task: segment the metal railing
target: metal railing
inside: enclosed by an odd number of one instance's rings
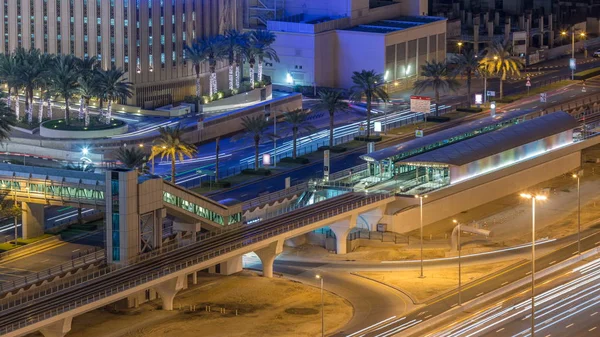
[[[355,231],[348,234],[348,241],[353,241],[358,239],[362,239],[375,240],[383,242],[392,242],[395,244],[401,244],[399,243],[408,244],[409,242],[409,237],[391,232],[385,232],[362,230],[358,230],[360,231]]]
[[[296,194],[304,192],[308,189],[308,182],[304,182],[285,189],[281,190],[251,199],[243,203],[242,208],[244,210],[248,210],[257,207],[262,206],[270,202],[280,200],[280,199],[292,196]]]
[[[25,321],[20,321],[0,328],[0,334],[4,334],[60,314],[65,312],[138,286],[148,282],[161,278],[222,255],[265,240],[290,231],[336,216],[390,197],[389,193],[375,193],[351,204],[341,205],[335,209],[320,213],[292,223],[265,232],[210,251],[172,264],[157,271],[143,275],[122,284],[89,296],[78,299],[72,303],[66,304],[40,314],[31,316]],[[47,289],[43,292],[29,295],[24,298],[16,298],[11,302],[2,304],[0,309],[5,310],[20,304],[75,285],[81,285],[87,281],[109,274],[124,267],[112,266],[96,270],[91,273]],[[195,242],[200,242],[210,237],[215,237],[221,234],[208,233],[199,237]],[[147,259],[147,257],[140,256],[140,259]],[[11,296],[8,300],[14,299]]]
[[[63,274],[69,271],[87,266],[104,260],[105,256],[105,251],[102,249],[97,249],[90,253],[83,254],[64,263],[36,273],[31,273],[21,277],[19,276],[15,276],[7,282],[0,283],[0,294],[1,294],[20,289],[32,284],[35,284],[44,280],[50,279]]]

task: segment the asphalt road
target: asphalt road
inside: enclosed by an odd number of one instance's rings
[[[240,185],[231,189],[215,193],[208,194],[213,200],[235,199],[241,201],[245,201],[256,197],[260,195],[277,191],[285,188],[285,178],[290,176],[291,182],[291,186],[312,178],[319,178],[323,176],[323,161],[317,161],[298,168],[261,179],[260,180]],[[548,101],[565,102],[574,100],[583,97],[600,93],[600,87],[588,87],[585,93],[581,91],[581,85],[572,85],[571,87],[558,89],[548,93]],[[332,155],[330,165],[332,173],[356,166],[365,163],[359,156],[366,153],[366,146],[362,149],[358,149],[337,155]],[[541,105],[538,97],[531,97],[526,103],[512,104],[508,104],[502,108],[506,110],[527,109],[539,109]],[[479,118],[484,117],[483,115],[474,115],[468,117],[461,122],[451,122],[434,126],[425,130],[425,134],[431,133],[437,131]],[[401,137],[390,139],[389,141],[376,144],[376,149],[380,149],[386,147],[408,140],[413,139],[414,135],[406,135]]]
[[[398,334],[412,326],[418,324],[444,312],[458,304],[458,295],[457,291],[453,291],[428,301],[425,306],[402,317],[397,318],[397,320],[381,329],[377,326],[363,333],[364,336],[375,337],[384,337]],[[504,270],[497,274],[492,278],[484,278],[468,284],[464,284],[462,288],[462,301],[466,302],[487,293],[527,276],[531,274],[531,266],[530,262],[523,262]],[[577,253],[577,243],[572,243],[542,257],[536,258],[536,272],[564,260]],[[600,244],[600,233],[595,233],[585,237],[582,241],[582,250],[590,249]],[[387,317],[380,317],[381,320]]]

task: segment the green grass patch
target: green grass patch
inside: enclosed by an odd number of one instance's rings
[[[69,131],[90,131],[105,130],[117,128],[124,126],[126,123],[120,120],[115,119],[111,119],[111,123],[107,124],[95,118],[91,118],[89,126],[85,126],[83,121],[75,119],[71,119],[69,125],[66,124],[65,120],[59,119],[49,121],[42,123],[42,126],[46,128],[51,129]]]
[[[600,67],[595,67],[597,68],[592,68],[584,71],[578,72],[574,74],[574,79],[577,80],[584,80],[595,76],[600,75]]]
[[[529,94],[525,92],[518,94],[506,96],[504,98],[496,100],[496,103],[511,103],[513,102],[529,96],[532,96],[549,91],[557,89],[562,88],[570,84],[575,83],[570,80],[564,80],[547,85],[535,88],[530,90]]]
[[[29,244],[54,236],[53,234],[45,234],[38,237],[27,239],[22,239],[22,238],[17,240],[17,244],[22,245],[20,244],[25,245]]]
[[[367,142],[378,142],[382,140],[384,138],[381,136],[374,136],[372,135],[368,137],[364,136],[360,136],[354,137],[354,140],[358,141]]]

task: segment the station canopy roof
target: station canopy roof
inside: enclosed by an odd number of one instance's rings
[[[364,160],[372,162],[376,162],[396,156],[409,151],[424,147],[428,145],[442,141],[468,133],[497,123],[524,116],[531,113],[533,110],[517,110],[499,114],[493,117],[489,116],[448,129],[439,131],[421,138],[417,138],[389,147],[360,156]]]
[[[460,166],[509,150],[577,127],[578,123],[570,114],[561,111],[549,114],[536,118],[508,127],[487,133],[462,141],[408,158],[399,161],[397,164],[425,164],[427,163]]]

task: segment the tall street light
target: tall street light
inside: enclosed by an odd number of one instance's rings
[[[457,220],[453,220],[453,223],[457,225],[458,227],[458,235],[457,233],[458,238],[457,242],[458,256],[458,305],[460,306],[462,305],[461,290],[462,283],[461,276],[461,225]]]
[[[573,178],[577,179],[577,188],[578,204],[577,208],[578,210],[578,214],[577,219],[578,223],[577,227],[578,229],[577,234],[578,232],[578,253],[580,256],[581,252],[581,221],[580,223],[581,217],[581,198],[580,191],[580,178],[582,174],[582,170],[577,173],[572,175]]]
[[[571,40],[572,58],[570,59],[574,60],[569,62],[575,62],[575,50],[574,46],[575,42],[575,32],[574,28],[571,28]],[[576,65],[575,64],[571,64],[572,80],[574,80],[574,73]],[[583,38],[586,36],[586,32],[581,32],[580,31],[579,36]],[[562,36],[566,36],[567,32],[562,30],[561,35]]]
[[[325,336],[324,331],[324,306],[323,287],[323,283],[324,281],[322,276],[318,274],[317,273],[316,278],[320,280],[320,284],[321,300],[321,321],[322,331],[321,336],[323,337]]]
[[[418,198],[420,202],[420,256],[421,254],[420,261],[420,278],[424,278],[425,277],[423,273],[423,199],[429,197],[426,195],[415,195],[415,198]]]
[[[463,45],[463,42],[458,42],[457,44],[459,52],[459,54],[461,54],[461,50]]]
[[[522,198],[531,199],[532,203],[532,258],[531,262],[532,266],[532,270],[531,275],[532,275],[531,288],[531,336],[534,337],[535,329],[534,321],[535,307],[535,245],[535,206],[537,200],[542,201],[547,199],[547,197],[543,195],[535,195],[522,193],[520,195]]]

